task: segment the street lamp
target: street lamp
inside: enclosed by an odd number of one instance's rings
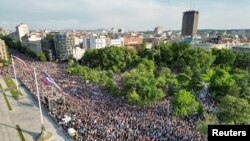
[[[34,69],[35,80],[37,92],[38,98],[39,109],[40,113],[41,121],[41,132],[36,139],[36,141],[55,141],[53,134],[50,132],[45,131],[44,123],[43,118],[42,112],[41,105],[40,95],[38,85],[36,72],[34,67]]]

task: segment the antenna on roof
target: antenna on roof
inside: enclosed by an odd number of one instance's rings
[[[192,8],[192,0],[190,0],[190,6],[189,10],[193,9]]]
[[[195,6],[194,7],[195,3],[193,0],[190,0],[190,11],[193,10],[194,10]]]

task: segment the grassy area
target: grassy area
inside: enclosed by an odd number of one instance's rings
[[[15,100],[18,100],[19,99],[19,95],[21,95],[21,93],[16,90],[11,90],[11,92],[10,90],[11,94]]]
[[[0,85],[0,91],[2,91],[3,90],[1,84]]]
[[[6,84],[8,87],[9,88],[11,88],[16,87],[16,86],[12,79],[8,77],[5,77],[4,80]]]
[[[5,93],[3,93],[5,101],[10,112],[11,110],[12,112],[12,108]]]
[[[17,123],[16,128],[19,134],[21,141],[26,141],[21,129],[19,125]]]
[[[4,80],[8,88],[16,88],[16,86],[12,79],[8,77],[4,78]],[[14,90],[10,90],[11,94],[12,95],[14,99],[18,100],[20,95],[22,96],[22,93],[20,91]]]

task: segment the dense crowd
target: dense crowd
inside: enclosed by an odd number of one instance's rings
[[[79,77],[75,76],[71,76],[65,72],[66,63],[38,62],[34,60],[16,52],[13,52],[13,54],[24,60],[29,65],[36,68],[38,74],[42,71],[49,73],[50,75],[57,83],[67,95],[63,95],[56,92],[56,89],[49,85],[45,85],[39,78],[39,74],[38,76],[40,93],[42,97],[42,104],[47,109],[49,114],[55,118],[59,126],[67,132],[69,128],[73,128],[77,133],[77,137],[74,139],[79,141],[88,140],[131,140],[154,141],[169,140],[173,141],[178,140],[195,141],[206,140],[206,138],[196,131],[196,123],[201,119],[196,115],[191,116],[188,118],[176,118],[171,115],[171,107],[169,107],[170,103],[167,99],[163,100],[152,106],[142,106],[140,107],[127,104],[123,98],[115,99],[99,87],[83,83]],[[36,89],[34,81],[34,76],[17,66],[17,76],[28,88],[32,93],[36,94]],[[0,74],[0,76],[13,76],[12,66],[3,68]],[[205,110],[212,110],[209,105],[204,99],[200,98],[200,102],[204,103]],[[50,105],[48,99],[52,98]],[[52,99],[53,96],[57,97],[56,99]],[[69,116],[68,120],[64,119]]]

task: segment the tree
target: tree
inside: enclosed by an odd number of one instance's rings
[[[142,103],[142,101],[140,95],[134,90],[130,90],[132,91],[129,91],[126,97],[128,102],[132,104],[141,105]]]
[[[206,73],[201,74],[202,81],[206,83],[210,83],[211,77],[213,76],[214,70],[212,69],[210,69],[205,72]]]
[[[152,60],[149,60],[145,58],[143,58],[143,60],[142,58],[137,66],[137,68],[141,71],[148,71],[152,73],[153,73],[155,68],[154,63]]]
[[[107,91],[111,94],[116,97],[119,96],[118,89],[114,83],[111,79],[109,79],[104,83],[105,87],[104,85],[106,91]]]
[[[167,85],[168,91],[168,92],[172,94],[176,93],[179,89],[178,81],[177,79],[172,73],[170,69],[166,67],[162,67],[160,70],[159,75],[158,73],[158,77],[160,77],[164,79],[165,83],[166,87]]]
[[[87,49],[82,60],[83,64],[88,66],[92,68],[95,68],[100,67],[101,69],[108,70],[112,70],[113,72],[117,72],[121,70],[123,70],[122,71],[131,67],[137,63],[138,57],[135,51],[136,50],[126,48],[124,47],[117,47],[111,46],[113,47],[108,47],[101,49]]]
[[[216,56],[216,58],[214,62],[215,65],[230,66],[232,66],[233,65],[236,58],[236,56],[233,52],[232,50],[226,49],[212,49],[212,54]]]
[[[234,85],[235,82],[231,75],[225,70],[223,69],[217,68],[214,73],[211,79],[210,86],[210,90],[212,94],[212,95],[215,99],[219,99],[222,96],[226,96],[229,92],[230,88]]]
[[[247,100],[244,99],[231,96],[225,96],[221,101],[219,107],[219,113],[218,113],[220,121],[223,123],[228,124],[250,124],[250,106]]]
[[[192,78],[184,73],[180,73],[177,77],[179,84],[182,88],[186,88],[188,86],[191,79]]]
[[[45,54],[42,52],[41,51],[38,55],[38,60],[42,61],[44,61],[42,62],[47,61]]]
[[[155,78],[154,73],[151,71],[147,71],[149,70],[145,69],[149,67],[143,64],[137,66],[139,67],[128,72],[125,72],[122,76],[122,83],[124,94],[125,94],[127,99],[130,103],[137,104],[139,103],[137,102],[131,102],[131,98],[132,98],[137,94],[136,98],[140,97],[140,104],[152,104],[161,99],[164,97],[163,91],[161,90],[162,80]],[[153,68],[152,68],[153,70],[155,69]],[[135,91],[136,93],[136,94],[134,93]],[[137,98],[136,101],[138,100]]]
[[[236,54],[236,58],[234,63],[234,67],[246,70],[248,70],[249,72],[250,68],[250,53],[245,53],[239,52],[237,53]]]
[[[184,90],[180,90],[174,97],[172,102],[173,104],[173,112],[174,116],[187,116],[193,113],[198,112],[199,104],[195,99],[193,95],[191,93]]]
[[[208,125],[213,125],[218,124],[218,120],[216,116],[217,115],[212,114],[204,113],[204,120],[200,121],[197,125],[197,127],[198,131],[204,135],[207,135],[208,127]]]
[[[236,83],[234,87],[235,87],[235,89],[231,88],[234,93],[235,93],[234,96],[238,96],[242,98],[246,96],[250,96],[250,84],[249,86],[250,77],[248,71],[243,70],[239,69],[234,69],[232,72],[232,76],[235,81],[235,83]]]
[[[73,66],[75,62],[74,61],[73,59],[69,59],[68,62],[68,66]]]

